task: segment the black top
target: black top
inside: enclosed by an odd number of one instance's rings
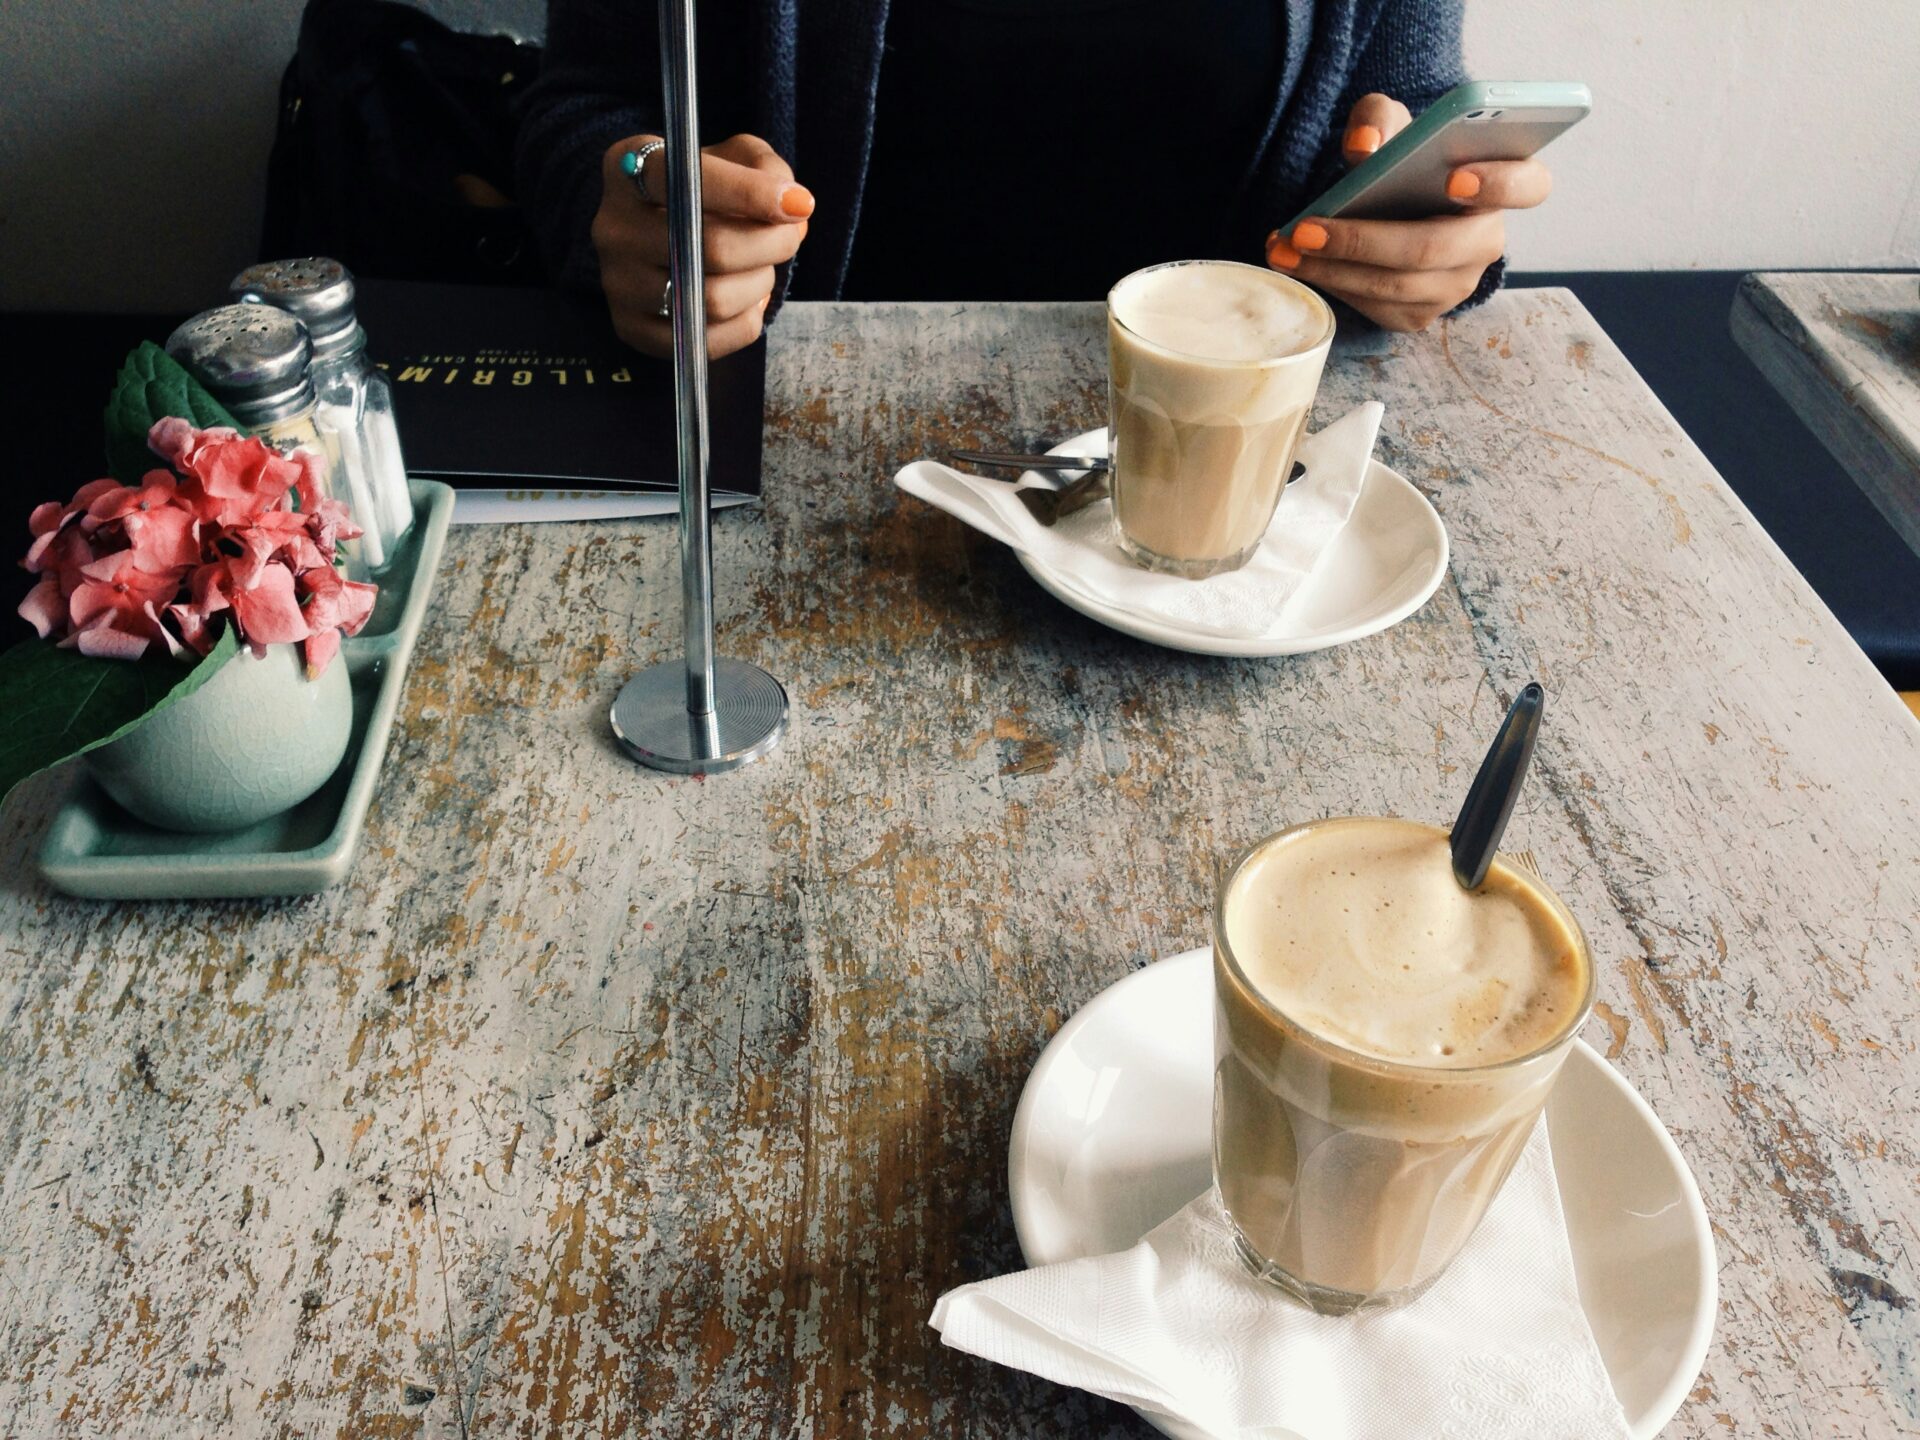
[[[1171,259],[1229,256],[1245,179],[1276,96],[1284,38],[1284,8],[1270,0],[896,0],[889,8],[868,169],[844,294],[849,299],[1095,299],[1133,269]]]
[[[1270,229],[1301,210],[1344,172],[1339,136],[1354,98],[1373,91],[1397,97],[1417,115],[1465,77],[1460,50],[1461,0],[1265,0],[1160,0],[1154,5],[1116,1],[1057,17],[1062,0],[1024,0],[994,16],[962,15],[981,33],[992,26],[1032,50],[990,52],[1000,85],[984,83],[979,60],[925,54],[927,40],[953,0],[701,0],[700,116],[709,142],[741,130],[761,137],[789,161],[819,204],[768,318],[785,299],[840,299],[865,204],[878,98],[924,103],[929,87],[902,78],[883,48],[890,18],[899,44],[924,53],[919,69],[947,100],[924,127],[933,147],[917,156],[896,127],[879,161],[888,171],[995,187],[963,203],[939,186],[934,208],[957,237],[923,258],[920,294],[986,288],[962,275],[928,278],[949,247],[970,271],[990,245],[1036,246],[1036,226],[1018,235],[1002,216],[1011,180],[982,179],[964,149],[989,144],[1063,185],[1059,153],[1111,152],[1121,193],[1095,194],[1096,213],[1065,218],[1074,235],[1049,237],[1048,254],[1067,253],[1073,240],[1116,244],[1192,197],[1203,147],[1163,133],[1173,126],[1189,138],[1212,117],[1247,160],[1244,213],[1233,217],[1229,250],[1257,261]],[[626,136],[661,132],[664,107],[658,7],[641,0],[550,0],[542,72],[524,99],[517,137],[517,197],[564,286],[598,295],[602,279],[590,230],[603,195],[603,152]],[[1098,294],[1133,257],[1077,256],[1069,283],[1021,284],[1020,293]],[[1121,37],[1139,31],[1122,51],[1161,60],[1163,72],[1142,84],[1139,63],[1102,71]],[[1037,108],[1011,140],[1009,96]],[[1238,107],[1267,84],[1258,124]],[[1487,270],[1474,301],[1497,289],[1500,264]],[[1164,144],[1156,174],[1139,147]],[[1018,67],[1049,63],[1044,86]],[[889,257],[876,241],[867,257],[884,266]],[[1227,164],[1219,171],[1236,191],[1242,182]],[[882,217],[898,247],[902,226]],[[1140,258],[1160,258],[1159,247],[1140,247]]]

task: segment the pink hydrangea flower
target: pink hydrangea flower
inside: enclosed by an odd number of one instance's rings
[[[376,586],[346,580],[330,567],[307,571],[300,577],[304,592],[303,605],[310,631],[304,650],[308,673],[315,677],[322,673],[338,648],[341,635],[357,635],[371,616],[377,595]]]
[[[229,428],[197,429],[183,419],[168,418],[153,425],[148,445],[174,468],[149,471],[135,487],[104,478],[81,487],[67,504],[43,503],[28,518],[33,540],[23,565],[41,578],[19,609],[41,636],[91,655],[136,659],[157,643],[176,655],[211,650],[222,616],[258,654],[274,643],[302,643],[309,675],[319,677],[339,649],[341,634],[357,634],[371,613],[377,587],[345,581],[335,567],[339,543],[361,535],[346,506],[324,494],[325,460],[310,450],[285,454]]]
[[[80,567],[81,580],[68,601],[72,630],[60,643],[64,646],[77,646],[83,654],[136,659],[155,640],[177,653],[180,647],[162,626],[156,608],[169,602],[178,588],[180,576],[174,569],[156,573],[142,566],[131,546],[103,556]]]
[[[377,586],[347,580],[332,568],[322,568],[303,574],[304,605],[311,624],[317,628],[340,628],[349,636],[358,634],[371,615],[377,595]]]
[[[268,644],[302,641],[308,638],[310,630],[297,598],[295,575],[283,565],[270,565],[260,569],[249,584],[233,583],[227,591],[227,598],[235,612],[243,634],[257,652]]]
[[[149,432],[148,447],[182,473],[192,470],[196,454],[202,446],[237,439],[240,433],[231,427],[212,427],[197,430],[186,418],[166,417],[156,422]]]
[[[93,502],[105,493],[122,487],[109,478],[84,484],[67,505],[62,506],[55,502],[48,502],[35,508],[30,517],[30,530],[35,538],[23,563],[30,573],[40,573],[47,568],[44,557],[68,535],[71,526],[84,520]]]

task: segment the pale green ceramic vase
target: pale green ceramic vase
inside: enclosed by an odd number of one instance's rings
[[[285,811],[309,797],[333,775],[347,750],[352,722],[352,700],[345,657],[337,654],[318,680],[308,680],[298,645],[274,644],[259,659],[245,648],[193,694],[148,718],[129,734],[85,755],[82,761],[107,794],[135,817],[165,829],[199,833],[239,830]]]

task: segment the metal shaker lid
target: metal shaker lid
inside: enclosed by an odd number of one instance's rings
[[[230,292],[236,300],[270,305],[293,314],[307,326],[315,361],[329,360],[364,343],[364,335],[355,319],[355,284],[351,273],[339,262],[323,256],[261,262],[241,271],[230,284]]]
[[[254,428],[294,415],[314,403],[315,394],[309,372],[311,349],[305,325],[288,312],[260,304],[233,304],[201,312],[178,327],[168,338],[165,351],[204,384],[242,423]]]

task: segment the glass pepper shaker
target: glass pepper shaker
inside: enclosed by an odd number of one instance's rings
[[[309,449],[323,458],[321,484],[329,498],[337,498],[342,467],[338,442],[316,424],[317,397],[310,373],[310,345],[304,324],[288,313],[265,306],[235,304],[204,311],[180,325],[167,339],[165,351],[190,372],[248,432],[282,451]],[[363,580],[374,566],[365,537],[342,543],[341,551],[349,577]],[[358,506],[347,496],[348,508],[363,527]]]
[[[241,272],[230,284],[230,292],[242,302],[268,305],[296,316],[306,325],[312,346],[312,375],[318,401],[315,420],[323,433],[336,437],[351,509],[366,532],[361,543],[375,571],[392,562],[415,516],[394,414],[392,387],[386,375],[368,360],[366,335],[356,318],[354,278],[340,262],[322,257],[263,262]]]

